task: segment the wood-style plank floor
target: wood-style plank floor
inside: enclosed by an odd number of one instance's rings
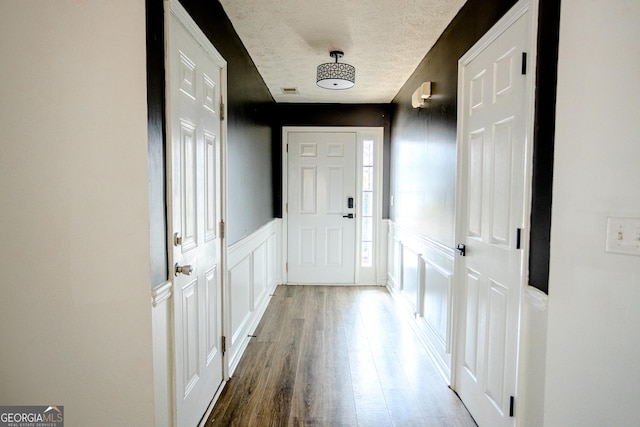
[[[427,354],[386,289],[381,287],[289,286],[279,286],[272,297],[268,307],[234,374],[227,383],[205,426],[318,426],[477,427],[466,408],[438,374]]]

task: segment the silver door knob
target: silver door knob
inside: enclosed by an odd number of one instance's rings
[[[181,266],[176,263],[175,266],[175,277],[179,274],[190,275],[193,270],[193,268],[191,265],[187,265]]]

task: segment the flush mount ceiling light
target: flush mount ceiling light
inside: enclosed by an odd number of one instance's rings
[[[351,65],[343,63],[338,63],[338,59],[344,56],[343,51],[331,51],[330,56],[335,59],[335,63],[326,63],[318,65],[317,70],[317,85],[325,89],[340,90],[352,88],[355,83],[355,68]]]

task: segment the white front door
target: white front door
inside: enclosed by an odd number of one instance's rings
[[[513,400],[516,395],[516,384],[520,297],[523,277],[524,252],[520,247],[525,217],[525,195],[526,146],[528,123],[528,85],[533,73],[522,62],[529,45],[530,11],[519,15],[507,17],[498,24],[497,38],[481,47],[477,55],[467,63],[461,60],[460,76],[462,80],[459,101],[461,131],[459,142],[460,156],[458,228],[457,236],[466,247],[466,255],[457,257],[456,279],[462,295],[460,325],[456,362],[455,389],[480,427],[514,426]]]
[[[175,407],[178,426],[196,426],[206,411],[223,379],[223,366],[221,346],[222,327],[221,260],[221,241],[218,231],[221,214],[221,133],[220,118],[221,92],[220,87],[223,62],[206,51],[189,29],[195,25],[181,8],[172,3],[169,21],[169,35],[167,55],[168,84],[168,150],[170,182],[168,188],[172,265],[175,270],[173,300],[174,313]]]
[[[357,197],[356,190],[356,154],[357,132],[289,132],[287,137],[288,147],[288,247],[288,283],[303,283],[350,284],[355,282],[356,234],[355,205]]]

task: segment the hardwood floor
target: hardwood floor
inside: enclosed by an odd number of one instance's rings
[[[397,311],[392,298],[384,287],[286,286],[279,285],[233,376],[227,384],[207,421],[206,426],[325,426],[472,427],[476,425],[464,406],[436,371],[422,346],[405,320]]]

